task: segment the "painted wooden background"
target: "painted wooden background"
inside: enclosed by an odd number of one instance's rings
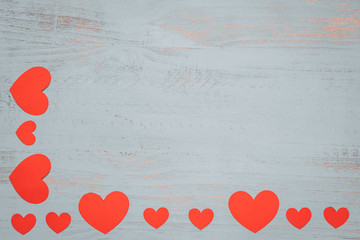
[[[270,239],[360,239],[360,152],[360,2],[355,0],[274,0],[140,1],[0,0],[0,139],[1,172],[0,177],[0,239]],[[239,189],[254,195],[263,190],[273,190],[280,198],[280,209],[274,220],[257,234],[248,231],[234,220],[228,208],[228,198]],[[123,222],[106,236],[91,227],[81,218],[77,208],[80,197],[87,192],[95,192],[104,197],[115,190],[124,192],[130,199],[130,209]],[[8,178],[13,169],[26,157],[36,153],[46,154],[52,162],[52,170],[45,180],[50,189],[50,195],[44,203],[37,205],[27,203],[18,196]],[[46,92],[50,102],[48,111],[44,115],[33,117],[19,108],[8,90],[23,72],[34,66],[44,66],[52,73],[52,81]],[[47,227],[44,216],[50,211],[71,213],[72,225],[58,236]],[[142,217],[143,210],[149,207],[167,207],[171,213],[168,222],[157,230],[150,227]],[[187,214],[190,208],[213,208],[215,218],[208,227],[200,231],[189,222]],[[349,208],[350,216],[348,222],[336,230],[326,223],[322,214],[327,206]],[[299,230],[290,225],[285,216],[286,209],[308,207],[313,213],[312,219],[304,229]],[[38,220],[35,228],[24,237],[11,228],[11,215],[34,213]],[[36,131],[37,141],[33,146],[25,146],[16,138],[15,131],[25,120],[34,120],[38,126]]]

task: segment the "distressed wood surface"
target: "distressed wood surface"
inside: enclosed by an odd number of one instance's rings
[[[0,5],[0,122],[0,170],[0,235],[4,239],[222,239],[360,239],[360,164],[359,160],[360,138],[360,73],[360,1],[328,0],[162,1],[49,1],[1,0]],[[239,189],[254,195],[265,189],[274,191],[281,201],[277,217],[257,235],[245,229],[233,219],[228,208],[228,198]],[[80,216],[77,206],[82,194],[94,191],[103,197],[115,190],[124,192],[130,199],[130,209],[123,222],[109,234],[104,235],[90,227]],[[36,153],[46,154],[52,162],[52,170],[45,180],[50,189],[50,195],[44,203],[37,205],[28,204],[17,195],[8,178],[13,169],[26,157]],[[23,72],[34,66],[47,67],[52,75],[52,82],[46,91],[50,104],[47,113],[35,117],[27,114],[18,107],[8,89]],[[168,222],[156,231],[143,220],[142,212],[147,207],[167,207],[171,213]],[[46,226],[45,216],[50,211],[71,213],[72,222],[69,228],[57,236]],[[350,217],[347,223],[336,230],[325,222],[322,212],[328,206],[349,208]],[[305,229],[299,230],[289,224],[285,217],[286,209],[308,207],[314,215]],[[201,232],[187,219],[188,210],[195,208],[212,208],[215,214],[213,222]],[[38,219],[35,228],[24,237],[11,228],[11,215],[34,213]],[[15,131],[25,120],[34,120],[38,126],[36,131],[37,141],[33,146],[25,146],[16,138]]]

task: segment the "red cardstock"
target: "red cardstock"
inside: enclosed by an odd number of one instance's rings
[[[54,232],[58,234],[63,231],[70,225],[71,221],[71,216],[67,213],[63,213],[58,216],[55,212],[51,212],[47,214],[46,219],[47,224]]]
[[[271,191],[266,190],[261,192],[253,199],[248,193],[243,191],[239,191],[233,194],[230,198],[228,203],[230,211],[233,217],[242,225],[249,230],[255,233],[263,228],[273,220],[277,213],[279,208],[279,200],[276,194]]]
[[[127,213],[129,208],[129,201],[127,197],[124,193],[118,191],[114,191],[107,195],[104,200],[98,195],[94,193],[88,193],[83,196],[79,202],[79,211],[84,220],[90,225],[94,228],[101,232],[105,234],[109,232],[117,226],[123,220]]]
[[[42,202],[46,200],[48,196],[49,192],[48,186],[42,179],[47,176],[50,171],[51,167],[51,163],[49,159],[45,155],[39,154],[35,154],[30,156],[25,159],[14,169],[9,178],[14,188],[19,195],[26,201],[30,203],[37,204]]]
[[[26,145],[31,145],[35,143],[36,139],[36,138],[33,133],[35,131],[36,127],[36,126],[35,122],[31,121],[26,121],[17,129],[16,134],[20,141]]]
[[[327,222],[336,229],[337,228],[341,226],[347,221],[349,217],[349,213],[348,209],[344,208],[341,208],[336,211],[333,207],[329,207],[325,209],[323,214]]]
[[[190,220],[192,224],[201,230],[208,226],[212,221],[214,216],[214,214],[212,210],[210,209],[205,209],[201,212],[197,209],[195,208],[190,210],[188,215]]]
[[[27,113],[33,115],[40,115],[46,112],[49,103],[46,95],[42,91],[46,89],[50,83],[51,79],[50,72],[46,69],[42,67],[33,67],[22,74],[15,82],[10,89],[10,91],[14,99],[21,109],[22,109]]]
[[[287,218],[290,223],[295,227],[299,229],[303,228],[310,220],[312,215],[310,209],[306,208],[303,208],[299,211],[298,212],[295,208],[291,208],[287,210],[286,215]]]
[[[36,222],[36,217],[32,214],[28,214],[24,217],[23,218],[20,214],[16,214],[12,216],[11,221],[13,228],[18,232],[23,235],[24,235],[30,231],[35,226]]]
[[[143,215],[146,222],[153,227],[157,229],[163,225],[167,220],[169,216],[169,212],[167,208],[161,207],[156,211],[152,208],[148,208],[144,211]]]

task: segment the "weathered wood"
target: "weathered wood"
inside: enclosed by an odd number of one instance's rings
[[[64,239],[222,239],[303,239],[360,239],[359,177],[360,121],[359,93],[360,3],[356,1],[324,0],[262,1],[52,1],[2,0],[0,4],[0,57],[1,61],[0,84],[0,158],[1,201],[0,232],[3,239],[53,239],[55,234],[46,226],[45,217],[48,212],[69,212],[73,218],[70,227],[57,237]],[[131,201],[128,215],[118,227],[105,236],[90,227],[81,217],[77,209],[78,200],[87,192],[95,192],[104,196],[115,190],[125,192]],[[280,199],[280,208],[277,216],[268,226],[255,235],[233,220],[227,206],[230,195],[240,189],[254,195],[265,189],[274,191]],[[52,162],[52,170],[45,179],[50,189],[49,199],[38,205],[28,204],[17,195],[7,177],[22,159],[34,153],[46,154]],[[18,76],[33,66],[43,66],[51,71],[52,81],[46,92],[50,102],[49,110],[42,116],[33,117],[22,111],[12,98],[9,89]],[[142,213],[146,207],[164,207],[169,209],[170,217],[167,223],[156,231],[143,220]],[[200,232],[191,224],[186,214],[193,207],[213,209],[215,216],[212,224]],[[38,220],[35,228],[24,237],[12,229],[10,219],[14,213],[34,213]],[[309,207],[314,215],[305,229],[299,230],[287,223],[285,212],[290,208]],[[322,212],[328,206],[349,208],[350,218],[345,225],[336,230],[325,222]],[[24,146],[15,135],[16,128],[27,119],[37,122],[37,142],[32,146]]]

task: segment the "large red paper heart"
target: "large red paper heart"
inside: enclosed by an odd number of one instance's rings
[[[27,233],[35,226],[36,222],[36,217],[32,214],[28,214],[24,217],[23,218],[20,214],[16,214],[12,216],[11,221],[12,225],[16,231],[23,235],[24,235]]]
[[[200,229],[201,230],[209,225],[213,219],[214,215],[213,211],[210,209],[204,209],[201,213],[199,209],[194,208],[189,211],[189,218],[193,225]]]
[[[11,94],[21,109],[22,109],[27,113],[33,115],[40,115],[46,112],[48,105],[48,99],[46,95],[42,91],[46,89],[50,83],[51,79],[50,72],[46,69],[42,67],[33,67],[22,74],[15,82],[10,89]]]
[[[83,196],[80,200],[79,205],[79,211],[84,220],[90,225],[94,228],[101,232],[105,234],[109,232],[117,226],[123,219],[126,215],[129,208],[129,201],[127,197],[123,192],[116,191],[107,195],[104,200],[98,195],[94,193],[88,193]]]
[[[26,121],[17,129],[16,134],[20,141],[26,145],[31,145],[35,143],[36,139],[33,134],[34,130],[35,132],[36,126],[35,122],[31,121]]]
[[[42,180],[50,171],[51,167],[51,163],[49,159],[45,155],[39,154],[35,154],[30,156],[25,159],[14,169],[9,178],[14,188],[19,195],[27,202],[37,204],[42,202],[46,200],[49,194],[49,190],[47,184]]]
[[[233,217],[242,225],[249,230],[255,233],[263,228],[273,220],[276,215],[278,211],[279,205],[279,200],[276,194],[271,191],[266,190],[259,193],[254,199],[247,193],[243,191],[239,191],[233,194],[230,198],[228,203],[230,211]]]
[[[349,216],[349,211],[345,208],[341,208],[336,211],[333,207],[329,207],[324,210],[324,216],[327,222],[336,229],[337,228],[341,226],[348,220]]]
[[[52,230],[58,234],[59,233],[66,229],[69,225],[71,221],[71,216],[67,213],[63,213],[58,216],[55,212],[51,212],[47,214],[46,219],[47,224]]]
[[[148,224],[157,229],[158,228],[164,224],[167,220],[169,216],[169,212],[166,208],[162,207],[156,211],[152,208],[147,208],[144,212],[143,214],[144,218]]]
[[[298,212],[295,208],[291,208],[287,210],[286,215],[287,218],[290,223],[295,227],[299,229],[303,228],[310,220],[312,215],[310,209],[306,208],[303,208],[299,211]]]

